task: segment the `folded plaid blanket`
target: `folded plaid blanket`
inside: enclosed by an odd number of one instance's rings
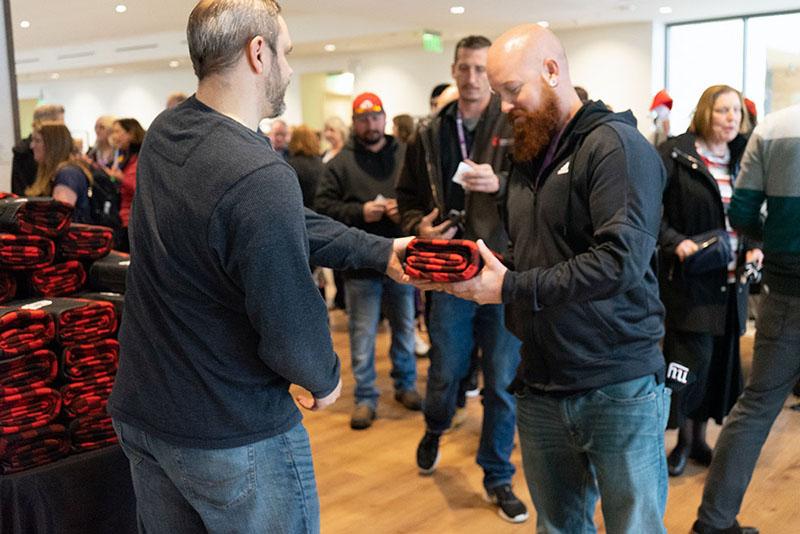
[[[0,199],[0,228],[16,233],[42,235],[51,238],[59,236],[67,231],[73,215],[73,207],[67,204],[48,197],[28,197],[26,198],[10,198]]]
[[[0,360],[14,357],[43,348],[53,340],[55,335],[55,329],[53,319],[47,312],[34,309],[23,309],[0,306]]]
[[[89,414],[104,413],[106,403],[114,382],[114,376],[107,375],[67,384],[61,387],[60,391],[64,409],[64,414],[71,418]]]
[[[0,303],[10,301],[15,297],[17,288],[17,281],[15,276],[8,272],[0,271]]]
[[[57,390],[45,387],[35,388],[29,387],[25,388],[4,388],[0,397],[0,435],[17,433],[49,424],[58,416],[61,406],[61,396]]]
[[[55,353],[47,349],[42,349],[10,359],[0,359],[0,396],[5,388],[40,387],[45,386],[54,380],[58,372],[58,360]]]
[[[79,261],[72,260],[63,263],[59,263],[38,269],[33,271],[30,276],[31,287],[36,294],[49,297],[56,297],[69,295],[75,292],[82,287],[86,280],[86,275],[84,267]]]
[[[107,291],[119,293],[125,293],[125,285],[128,268],[130,264],[130,255],[116,251],[112,251],[109,255],[94,262],[89,269],[89,286],[96,291]]]
[[[119,343],[112,339],[104,339],[96,342],[70,346],[64,349],[61,369],[65,379],[72,381],[79,381],[116,373],[119,355]]]
[[[0,233],[0,268],[14,270],[36,269],[50,265],[53,261],[55,253],[55,246],[52,240],[46,237],[34,235],[18,235],[6,233]]]
[[[0,199],[4,199],[8,198],[12,199],[19,198],[16,194],[9,192],[0,192]]]
[[[6,435],[0,435],[0,474],[10,474],[50,463],[66,456],[70,450],[70,433],[63,425],[51,424],[17,433]]]
[[[71,223],[68,232],[58,241],[57,251],[60,256],[67,259],[94,260],[104,257],[111,252],[113,237],[113,230],[107,227],[75,223]]]
[[[55,323],[57,339],[64,346],[96,341],[110,336],[115,332],[117,324],[115,309],[111,303],[83,299],[65,298],[53,298],[49,299],[32,299],[24,301],[14,301],[15,305],[24,309],[35,309],[49,313]]]
[[[81,291],[72,298],[74,298],[107,302],[112,303],[116,311],[118,325],[122,323],[122,319],[124,306],[124,295],[120,293],[105,291]]]
[[[77,452],[98,449],[117,442],[117,437],[113,428],[110,416],[106,414],[98,414],[79,417],[70,423],[69,428],[71,436],[72,449]]]
[[[417,238],[411,241],[407,247],[405,272],[410,278],[430,280],[436,282],[454,282],[468,280],[475,276],[483,266],[483,261],[476,243],[468,240],[453,240]],[[498,258],[503,259],[499,255],[495,253]]]

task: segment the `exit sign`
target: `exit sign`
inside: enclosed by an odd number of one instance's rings
[[[441,34],[437,32],[425,31],[423,33],[423,46],[424,50],[438,53],[442,53],[443,50],[442,45]]]

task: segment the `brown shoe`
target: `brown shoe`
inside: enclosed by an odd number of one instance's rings
[[[359,430],[369,428],[376,417],[376,411],[364,404],[357,404],[352,413],[350,425],[352,429]]]
[[[406,409],[414,411],[420,411],[422,408],[422,397],[414,390],[395,391],[395,399],[403,405]]]

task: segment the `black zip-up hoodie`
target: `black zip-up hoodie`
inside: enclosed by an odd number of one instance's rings
[[[658,295],[656,245],[660,222],[662,194],[666,181],[664,166],[654,148],[638,133],[632,113],[611,113],[601,101],[586,103],[565,127],[552,161],[535,181],[544,156],[533,161],[515,165],[509,179],[507,205],[509,234],[512,242],[514,271],[507,272],[503,285],[503,300],[507,305],[507,326],[523,342],[517,380],[532,387],[550,391],[583,391],[652,374],[663,374],[664,360],[657,343],[662,338],[664,309]]]

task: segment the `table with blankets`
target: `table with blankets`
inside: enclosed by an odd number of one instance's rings
[[[46,466],[49,477],[58,476],[57,465],[47,465],[69,456],[110,446],[118,442],[105,407],[118,365],[119,345],[115,338],[117,326],[121,317],[125,275],[130,259],[126,254],[112,252],[113,231],[104,227],[72,223],[72,207],[51,198],[20,198],[0,193],[0,227],[0,488],[17,473],[26,475]],[[13,531],[11,525],[20,523],[4,502],[0,532]],[[117,462],[125,460],[116,446]],[[130,475],[126,473],[123,482],[130,486]],[[15,510],[18,516],[32,511]]]

